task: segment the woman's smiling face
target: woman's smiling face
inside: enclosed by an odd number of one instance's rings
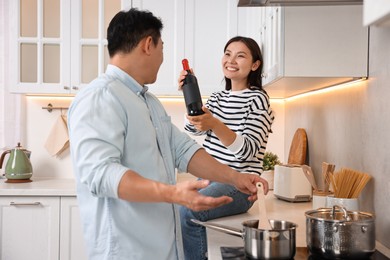
[[[251,54],[250,50],[243,42],[237,41],[231,43],[227,46],[226,50],[222,58],[222,62],[223,72],[225,76],[233,81],[243,81],[243,80],[247,81],[247,78],[250,72],[257,69],[260,63],[259,61],[253,62],[253,58]]]

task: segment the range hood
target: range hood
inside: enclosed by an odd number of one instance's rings
[[[239,0],[238,5],[238,7],[262,6],[276,6],[274,5],[283,6],[305,6],[326,5],[359,5],[363,4],[363,0]]]

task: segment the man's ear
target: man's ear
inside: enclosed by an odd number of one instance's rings
[[[144,38],[141,42],[142,46],[142,50],[148,55],[152,54],[151,53],[151,51],[153,44],[153,40],[151,36],[148,36]]]

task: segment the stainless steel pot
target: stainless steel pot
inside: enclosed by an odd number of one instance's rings
[[[344,258],[353,259],[368,258],[375,250],[375,218],[373,214],[355,211],[348,211],[343,207],[335,205],[331,208],[321,208],[317,210],[313,210],[305,212],[306,218],[306,239],[308,248],[311,254],[320,256],[327,259],[340,259]]]
[[[243,227],[243,230],[233,228],[218,224],[207,222],[203,222],[192,219],[193,222],[206,227],[232,235],[244,238],[244,246],[246,257],[253,259],[273,259],[278,260],[291,259],[295,256],[296,250],[296,229],[297,225],[291,222],[276,220],[269,220],[273,230],[264,230],[258,229],[258,220],[249,220],[242,223]]]

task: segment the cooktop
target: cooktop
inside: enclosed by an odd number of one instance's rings
[[[221,247],[221,251],[222,257],[223,260],[245,260],[250,259],[245,257],[245,254],[244,247]],[[296,253],[294,258],[291,260],[324,260],[323,258],[316,256],[312,256],[306,247],[297,247]],[[369,258],[367,258],[366,260],[386,260],[390,260],[390,259],[378,251],[374,251],[376,252]],[[364,258],[360,260],[365,260]]]

